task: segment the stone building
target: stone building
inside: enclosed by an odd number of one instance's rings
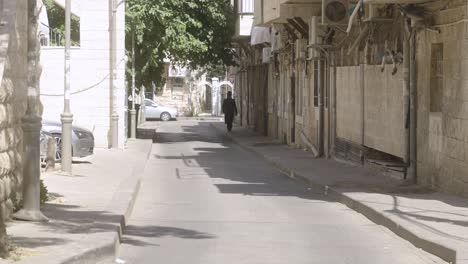
[[[468,63],[467,46],[468,10],[467,1],[399,1],[387,0],[351,1],[344,0],[266,1],[257,0],[255,4],[254,27],[249,40],[236,40],[240,67],[237,68],[236,86],[241,112],[241,125],[251,127],[292,146],[308,149],[319,157],[344,159],[365,165],[375,165],[431,188],[468,197],[468,88],[467,83]]]
[[[165,61],[165,70],[163,75],[164,83],[160,90],[155,94],[154,101],[160,105],[174,107],[178,109],[179,113],[184,116],[196,116],[200,113],[211,110],[211,87],[207,87],[207,85],[212,85],[206,81],[206,74],[200,70],[195,70],[170,63],[169,61]]]

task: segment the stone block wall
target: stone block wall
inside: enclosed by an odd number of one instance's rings
[[[4,8],[0,12],[0,18],[5,25],[0,28],[0,227],[0,253],[4,254],[5,240],[5,233],[4,222],[10,218],[17,201],[20,201],[22,181],[22,136],[21,121],[26,109],[26,102],[27,58],[27,0],[3,0],[0,6]]]
[[[418,95],[418,172],[419,182],[442,191],[468,197],[468,54],[467,50],[468,44],[468,23],[464,20],[467,16],[465,4],[457,6],[452,6],[436,15],[435,22],[440,33],[425,31],[418,34],[417,41]],[[432,90],[431,69],[433,72],[434,62],[430,60],[435,44],[443,49],[442,69],[442,83],[440,96]],[[431,102],[440,99],[440,109],[433,109]]]

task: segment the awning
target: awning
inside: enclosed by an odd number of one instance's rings
[[[251,44],[252,46],[260,44],[269,43],[271,43],[271,39],[270,28],[268,27],[253,27],[251,35]]]

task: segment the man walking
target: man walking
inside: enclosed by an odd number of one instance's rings
[[[227,98],[223,100],[222,109],[223,114],[224,112],[225,119],[225,123],[227,126],[227,130],[230,132],[232,129],[234,118],[237,114],[237,109],[235,101],[232,97],[232,93],[230,90],[227,94]]]

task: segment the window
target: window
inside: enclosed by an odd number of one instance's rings
[[[254,13],[254,0],[239,0],[239,13],[242,14],[250,13]]]
[[[432,45],[431,50],[431,58],[430,91],[430,112],[442,112],[443,84],[444,71],[443,66],[443,43],[437,43]]]

